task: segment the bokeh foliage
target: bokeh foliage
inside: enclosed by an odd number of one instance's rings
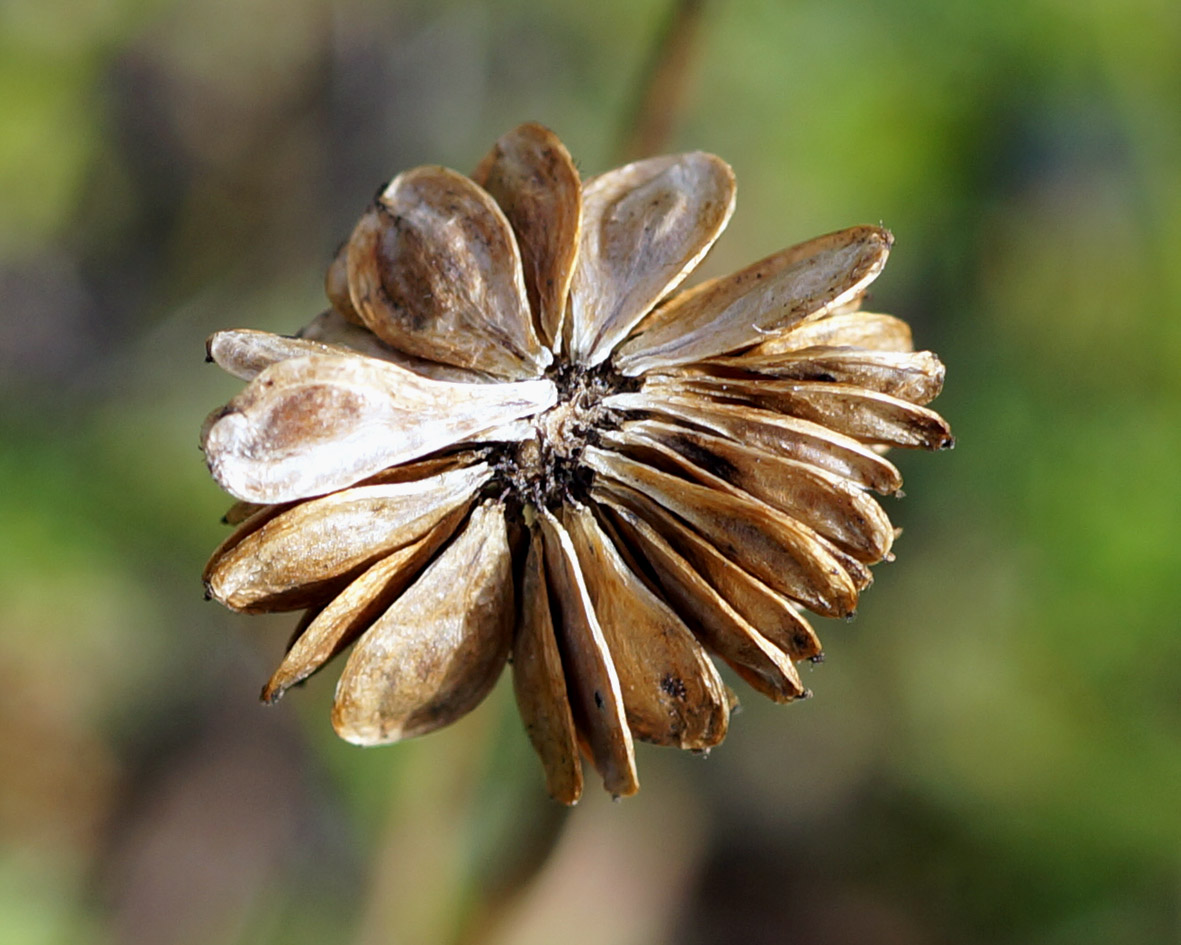
[[[1181,633],[1175,611],[1181,414],[1181,5],[1163,0],[1121,3],[706,2],[673,149],[704,148],[729,159],[739,175],[738,213],[704,270],[718,274],[794,241],[859,222],[886,222],[898,242],[871,304],[904,316],[950,367],[940,407],[959,435],[954,454],[900,457],[910,497],[889,509],[906,532],[855,622],[822,627],[829,660],[809,674],[812,702],[778,709],[747,693],[727,743],[707,762],[642,750],[642,794],[618,806],[593,796],[569,815],[550,806],[504,687],[453,731],[389,750],[363,752],[336,741],[326,721],[332,670],[269,711],[252,700],[286,638],[289,620],[236,618],[200,600],[199,572],[225,506],[194,449],[201,418],[238,385],[201,364],[203,336],[219,326],[292,330],[319,310],[322,268],[379,182],[417,162],[471,168],[497,134],[528,118],[556,128],[588,174],[612,163],[667,2],[261,0],[9,0],[0,6],[0,609],[0,939],[17,942],[605,941],[1163,943],[1181,940]]]

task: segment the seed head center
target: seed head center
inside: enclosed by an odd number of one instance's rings
[[[596,441],[598,430],[615,422],[612,413],[601,401],[612,390],[612,382],[604,371],[577,369],[562,363],[550,375],[558,389],[558,403],[533,418],[534,435],[518,444],[503,468],[511,489],[526,503],[552,508],[572,498],[581,497],[589,485],[590,473],[581,465],[581,455],[586,446]]]

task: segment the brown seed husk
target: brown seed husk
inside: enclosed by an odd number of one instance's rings
[[[735,357],[712,359],[696,368],[701,373],[757,379],[761,377],[804,381],[833,382],[870,390],[921,405],[932,401],[942,389],[945,370],[938,358],[929,351],[910,352],[876,351],[827,346],[817,346],[796,351],[769,355],[746,354]],[[695,369],[691,366],[685,370],[690,374]]]
[[[652,388],[702,395],[721,394],[728,398],[740,399],[754,406],[804,419],[863,442],[877,445],[946,450],[955,444],[949,426],[940,415],[925,407],[859,387],[835,383],[782,381],[759,378],[754,380],[702,377],[691,378],[653,378]]]
[[[389,345],[415,356],[511,379],[538,377],[552,359],[534,331],[516,240],[506,217],[488,193],[464,176],[442,167],[419,167],[397,176],[359,221],[348,243],[348,279],[352,303],[370,330]]]
[[[442,473],[422,481],[357,487],[295,505],[229,546],[218,549],[207,567],[207,585],[211,594],[231,609],[250,611],[297,609],[319,599],[323,586],[336,584],[340,578],[355,576],[385,555],[420,538],[456,509],[466,508],[481,484],[492,474],[486,463]]]
[[[858,226],[802,243],[760,261],[736,273],[704,283],[681,294],[648,315],[614,357],[617,369],[630,376],[714,357],[764,342],[768,335],[787,331],[806,318],[818,317],[857,296],[883,270],[893,237],[881,227]]]
[[[587,180],[583,187],[583,221],[571,297],[570,355],[574,363],[591,366],[602,362],[650,309],[684,279],[708,251],[727,222],[734,206],[735,182],[731,167],[713,155],[694,152],[641,160]]]
[[[315,616],[294,641],[281,664],[262,691],[261,700],[270,703],[276,701],[287,689],[310,676],[365,632],[410,584],[438,548],[452,536],[466,512],[466,507],[461,506],[444,518],[421,538],[393,552],[369,567]]]
[[[913,350],[912,333],[907,323],[893,316],[876,313],[858,311],[855,304],[851,310],[834,312],[818,318],[806,319],[786,332],[767,339],[750,350],[751,356],[762,357],[818,345],[847,346],[884,351],[908,352]]]
[[[627,722],[619,678],[595,613],[577,556],[569,535],[559,521],[544,509],[539,512],[547,577],[558,625],[559,643],[566,672],[570,704],[577,729],[607,790],[615,796],[629,796],[639,789],[632,735]]]
[[[608,505],[623,532],[647,561],[664,596],[691,627],[705,646],[724,660],[753,688],[776,702],[788,702],[803,695],[804,689],[790,658],[755,629],[649,524],[615,496],[616,484],[608,484],[591,492],[597,500]]]
[[[332,713],[333,727],[342,738],[359,745],[386,744],[425,733],[454,722],[476,706],[490,690],[503,668],[511,644],[514,609],[511,555],[503,506],[489,501],[477,509],[462,532],[356,643],[338,683]]]
[[[634,737],[657,744],[685,749],[706,749],[719,743],[726,734],[729,711],[723,683],[703,649],[683,622],[628,568],[587,507],[578,505],[564,507],[562,519],[577,554],[594,610],[619,677],[628,724]]]
[[[628,443],[642,444],[674,450],[682,460],[680,467],[708,486],[721,482],[786,513],[867,563],[877,562],[888,554],[895,534],[887,516],[870,494],[836,475],[812,465],[789,460],[733,440],[663,421],[646,420],[626,422],[619,432],[605,434],[605,441],[625,450]]]
[[[581,221],[581,180],[569,152],[553,132],[536,123],[526,123],[501,137],[473,174],[473,180],[495,198],[513,228],[520,252],[527,295],[543,342],[555,353],[559,350],[569,288],[572,279]]]
[[[217,331],[206,340],[207,358],[229,373],[243,380],[251,380],[272,364],[280,361],[312,354],[342,356],[351,356],[357,353],[344,346],[299,338],[294,338],[263,331],[245,329]]]
[[[208,560],[203,571],[202,579],[208,590],[214,569],[235,548],[245,539],[258,531],[270,521],[293,507],[294,503],[288,503],[269,505],[261,505],[246,503],[238,503],[227,511],[224,521],[228,524],[235,526],[233,531],[218,545]]]
[[[627,436],[609,432],[601,439],[604,444],[618,444],[623,453],[676,474],[685,474],[717,492],[728,494],[761,507],[769,514],[778,514],[781,510],[696,464],[674,450],[653,439],[637,434]],[[865,564],[818,533],[796,515],[789,515],[799,530],[813,546],[822,549],[842,568],[858,592],[868,587],[872,580],[872,574]],[[885,537],[892,541],[894,533],[887,519]]]
[[[221,486],[238,498],[261,503],[282,502],[338,490],[386,468],[462,442],[481,431],[534,413],[554,403],[557,390],[548,379],[515,383],[459,384],[426,378],[392,364],[360,356],[309,355],[276,362],[259,374],[229,405],[211,416],[203,436],[203,447],[210,470]]]
[[[528,736],[542,763],[549,793],[555,800],[567,805],[574,805],[582,795],[583,777],[576,732],[551,611],[551,603],[546,585],[544,555],[540,530],[534,527],[530,534],[530,543],[522,578],[518,621],[512,651],[513,682],[517,705]]]
[[[627,486],[605,478],[596,482],[591,495],[598,495],[600,489],[614,507],[626,508],[660,534],[717,593],[725,602],[760,634],[794,660],[808,659],[820,653],[821,647],[813,629],[790,601],[745,570],[724,554],[712,543],[644,494]]]
[[[820,424],[739,403],[728,402],[715,394],[680,390],[651,378],[640,392],[612,395],[604,400],[606,405],[618,410],[657,414],[679,422],[700,426],[733,440],[761,448],[775,455],[813,465],[882,494],[895,493],[902,485],[901,474],[890,462],[853,438],[830,430]]]
[[[626,455],[678,475],[685,474],[719,493],[733,496],[763,509],[769,515],[778,515],[779,511],[756,497],[693,465],[672,450],[655,443],[644,444],[637,440],[621,451]],[[867,588],[872,581],[872,574],[866,565],[848,552],[829,541],[794,516],[788,516],[795,521],[798,529],[815,548],[821,549],[845,572],[845,576],[857,592]]]
[[[855,609],[858,590],[843,567],[816,539],[813,532],[771,507],[682,479],[615,452],[591,446],[583,454],[589,467],[643,493],[687,522],[728,557],[778,591],[824,616],[849,616]]]
[[[455,453],[402,464],[382,471],[355,484],[368,485],[413,481],[426,478],[441,472],[473,464],[481,457],[474,451],[461,451]],[[234,526],[242,524],[263,509],[270,509],[271,515],[253,520],[253,527],[245,531],[238,530],[225,541],[211,558],[211,562],[227,550],[230,542],[235,543],[251,531],[255,530],[271,518],[291,507],[293,503],[269,505],[240,501],[233,504],[223,516],[223,523]]]
[[[440,363],[399,351],[386,344],[364,326],[351,323],[336,310],[331,309],[320,314],[297,333],[296,337],[349,348],[353,352],[393,363],[422,376],[437,380],[464,383],[479,383],[497,379],[485,373]]]

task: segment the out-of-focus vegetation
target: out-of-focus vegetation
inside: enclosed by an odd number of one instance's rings
[[[940,407],[960,438],[954,454],[900,456],[910,498],[889,508],[906,532],[854,623],[822,626],[829,660],[809,673],[813,701],[775,708],[747,691],[727,742],[707,761],[641,749],[642,794],[617,805],[594,793],[570,814],[549,803],[506,687],[447,733],[386,750],[361,751],[335,740],[327,720],[332,670],[269,710],[253,701],[285,641],[291,620],[236,617],[202,601],[199,574],[227,501],[207,478],[194,443],[204,414],[239,386],[202,362],[204,335],[221,326],[292,330],[319,311],[322,270],[378,183],[416,162],[471,168],[498,134],[525,119],[557,129],[588,174],[612,163],[667,1],[374,2],[344,0],[5,0],[0,13],[0,940],[25,943],[449,942],[1166,943],[1181,941],[1181,627],[1175,603],[1181,528],[1181,6],[1172,0],[1095,3],[707,1],[679,122],[667,147],[708,149],[732,161],[740,183],[738,213],[705,269],[718,274],[798,240],[858,222],[886,222],[898,241],[872,305],[903,316],[950,367]]]

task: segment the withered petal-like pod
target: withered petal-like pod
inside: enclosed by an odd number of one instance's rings
[[[338,490],[389,467],[469,440],[473,435],[553,405],[558,392],[549,379],[506,383],[460,384],[427,378],[393,364],[366,357],[311,354],[277,361],[259,373],[241,394],[209,417],[202,442],[212,475],[227,491],[243,500],[265,503],[284,502]]]
[[[359,221],[347,246],[347,274],[351,303],[367,328],[388,345],[423,358],[513,379],[535,377],[553,360],[550,351],[541,344],[534,331],[517,242],[502,210],[487,192],[462,175],[441,167],[424,167],[405,172],[393,180]]]
[[[527,123],[501,137],[470,178],[438,166],[407,170],[383,188],[331,263],[324,283],[330,306],[291,338],[247,329],[217,332],[208,340],[207,357],[247,383],[245,390],[207,420],[201,442],[213,477],[239,501],[224,516],[234,530],[214,553],[203,575],[209,595],[242,612],[304,609],[290,648],[261,694],[270,703],[352,646],[336,690],[332,721],[339,735],[360,745],[386,744],[445,726],[478,705],[511,657],[516,703],[554,799],[572,805],[583,793],[582,753],[616,797],[638,790],[635,741],[705,751],[723,741],[735,700],[710,658],[717,657],[757,691],[780,703],[807,696],[794,663],[821,658],[821,644],[802,611],[848,617],[872,578],[869,566],[891,558],[896,532],[874,495],[899,491],[900,471],[882,455],[888,447],[951,447],[950,428],[927,405],[943,387],[944,367],[932,352],[915,350],[905,321],[860,309],[867,287],[882,270],[893,240],[881,226],[857,226],[790,247],[738,272],[674,293],[721,233],[734,209],[734,174],[721,159],[701,152],[651,158],[581,181],[569,153],[551,130]]]
[[[620,348],[615,362],[628,376],[694,362],[761,343],[767,336],[782,333],[808,318],[818,318],[856,297],[883,270],[893,237],[882,228],[859,226],[804,243],[778,253],[730,276],[718,278],[687,291],[658,307],[639,325],[634,337]]]
[[[481,505],[458,535],[361,637],[349,657],[337,687],[333,715],[335,729],[343,738],[360,745],[383,744],[426,733],[455,721],[478,704],[494,684],[510,651],[514,613],[511,553],[503,505],[490,500]]]
[[[582,793],[583,781],[577,734],[570,702],[546,577],[541,528],[530,530],[529,546],[520,585],[520,612],[513,643],[513,680],[517,703],[528,735],[545,768],[548,789],[556,800],[568,804],[576,802]]]
[[[689,154],[649,158],[591,178],[583,185],[583,222],[571,296],[571,358],[574,364],[592,366],[604,361],[633,327],[701,261],[725,226],[734,209],[735,183],[731,168],[714,155],[696,152]]]
[[[632,732],[627,723],[620,680],[590,596],[574,547],[566,530],[550,512],[543,508],[540,513],[547,579],[554,590],[554,615],[560,628],[563,657],[570,684],[571,706],[577,729],[606,788],[617,797],[636,793],[638,785]]]
[[[473,179],[501,205],[513,229],[520,249],[527,295],[542,339],[555,354],[559,353],[570,285],[573,275],[581,228],[582,212],[582,185],[572,157],[554,133],[541,125],[529,122],[502,136],[474,173]]]

